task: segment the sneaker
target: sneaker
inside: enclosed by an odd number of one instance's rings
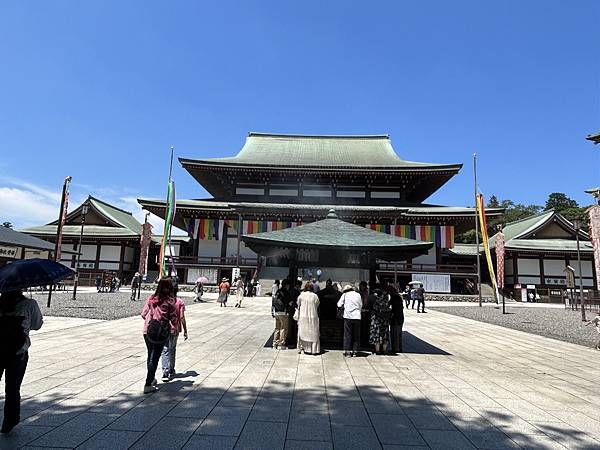
[[[164,371],[162,377],[162,382],[168,382],[170,380],[170,376],[169,371]]]
[[[151,384],[152,386],[156,386],[157,384],[157,380],[158,379],[154,378]]]
[[[357,352],[352,352],[351,355],[351,357],[356,357],[357,356]]]
[[[169,381],[173,380],[175,377],[176,373],[173,369],[171,372],[170,370],[168,377]]]
[[[143,393],[146,394],[152,393],[158,391],[158,389],[156,386],[150,385],[152,386],[144,386]]]

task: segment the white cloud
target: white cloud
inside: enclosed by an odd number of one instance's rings
[[[34,191],[16,188],[6,187],[0,187],[0,221],[3,222],[7,221],[12,223],[15,228],[19,228],[44,224],[56,219],[58,216],[60,204],[60,195],[58,200],[49,198]]]
[[[13,186],[21,188],[39,197],[52,201],[56,203],[60,206],[60,201],[61,193],[58,191],[53,191],[27,181],[19,179],[12,177],[5,177],[0,177],[0,181]]]
[[[0,223],[6,221],[11,222],[16,229],[25,227],[42,225],[55,220],[58,216],[61,194],[25,180],[8,177],[0,176],[0,182],[6,186],[0,186]],[[75,184],[71,184],[70,189],[68,212],[77,207],[90,194],[108,203],[132,213],[139,222],[144,223],[146,212],[137,201],[136,196],[122,196],[123,192],[130,193],[131,189],[123,188],[120,196],[114,188],[102,188]],[[164,227],[164,220],[150,213],[149,221],[153,226],[153,234],[162,234]],[[173,234],[178,235],[185,234],[185,232],[174,228]]]

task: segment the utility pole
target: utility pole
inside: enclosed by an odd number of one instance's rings
[[[479,235],[479,227],[478,208],[477,197],[478,193],[477,182],[477,156],[475,152],[473,155],[474,188],[475,210],[475,231],[477,259],[477,276],[478,298],[479,307],[483,306],[482,305],[481,280],[480,248]]]

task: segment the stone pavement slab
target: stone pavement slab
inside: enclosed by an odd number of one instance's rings
[[[245,300],[243,309],[220,308],[211,302],[187,306],[187,317],[190,339],[178,344],[176,369],[180,375],[151,395],[141,393],[145,371],[146,350],[141,335],[141,318],[133,317],[111,321],[50,320],[55,323],[45,332],[33,334],[29,368],[23,384],[23,421],[9,436],[0,436],[0,449],[43,448],[124,449],[128,448],[219,449],[248,448],[290,449],[385,448],[393,449],[456,448],[510,449],[515,448],[600,448],[600,425],[597,352],[587,348],[434,311],[417,315],[414,310],[406,310],[405,334],[411,334],[403,354],[344,358],[340,351],[326,351],[320,356],[298,355],[295,350],[273,351],[268,345],[273,326],[268,298]]]

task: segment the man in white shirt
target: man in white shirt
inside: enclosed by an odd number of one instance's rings
[[[337,304],[338,308],[344,308],[343,316],[344,322],[344,336],[343,340],[344,356],[349,356],[353,357],[357,355],[360,343],[360,326],[362,303],[362,296],[350,285],[346,285],[343,290],[343,293]]]

